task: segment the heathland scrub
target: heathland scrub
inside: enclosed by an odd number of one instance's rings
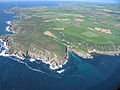
[[[75,53],[82,57],[86,58],[90,58],[94,57],[90,53],[94,52],[102,54],[108,54],[112,55],[116,54],[120,54],[120,34],[119,30],[120,26],[118,18],[120,18],[120,12],[117,5],[115,7],[110,4],[104,4],[100,6],[96,4],[85,4],[75,3],[77,4],[65,3],[67,4],[62,4],[58,6],[48,7],[50,6],[42,6],[23,8],[15,8],[8,11],[7,12],[7,13],[11,12],[14,13],[19,12],[21,13],[15,17],[21,17],[25,19],[23,19],[15,20],[11,21],[11,24],[9,28],[6,28],[10,30],[8,31],[16,32],[13,34],[7,35],[1,38],[5,41],[8,49],[5,52],[5,54],[15,54],[19,56],[20,57],[25,58],[26,56],[30,56],[32,57],[31,61],[34,61],[34,59],[40,59],[44,62],[50,64],[50,69],[55,69],[61,67],[66,63],[68,58],[69,58],[68,51],[74,52]]]

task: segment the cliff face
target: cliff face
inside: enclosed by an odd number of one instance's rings
[[[66,63],[67,59],[67,52],[68,51],[64,52],[64,56],[62,58],[61,55],[59,55],[54,52],[52,52],[44,48],[39,45],[40,44],[43,46],[45,45],[44,43],[43,45],[40,43],[36,43],[37,41],[34,43],[35,42],[31,42],[31,40],[35,41],[35,39],[33,40],[34,37],[30,38],[26,34],[25,38],[24,38],[24,34],[28,33],[28,35],[32,34],[33,32],[37,32],[36,31],[30,32],[35,28],[31,28],[34,26],[27,24],[29,25],[22,23],[22,20],[13,20],[12,22],[11,20],[11,25],[6,29],[11,32],[15,32],[14,34],[6,35],[0,37],[1,39],[2,37],[3,42],[6,42],[7,50],[6,48],[5,54],[10,54],[8,55],[14,54],[22,58],[27,58],[25,57],[29,56],[33,59],[37,59],[41,60],[45,63],[49,64],[52,69],[55,69],[62,66],[62,65]],[[23,19],[27,19],[29,18],[30,20],[31,16],[29,15],[18,15],[15,17],[25,18]],[[17,13],[15,12],[13,11],[15,10],[7,12],[5,13]],[[53,48],[55,48],[53,43],[52,45],[51,43],[51,47],[53,45],[52,49]],[[29,47],[25,44],[27,43],[30,47]],[[36,35],[37,34],[39,33],[36,33],[32,35]],[[26,39],[24,41],[23,43],[23,39]],[[49,44],[50,43],[47,43],[45,44]],[[29,21],[30,23],[32,22],[30,21]],[[18,13],[20,12],[16,12]]]
[[[17,13],[17,17],[21,18],[19,20],[15,20],[10,23],[13,24],[6,29],[10,29],[7,31],[15,32],[15,34],[9,35],[3,38],[4,41],[7,42],[8,49],[6,50],[6,54],[16,54],[24,59],[26,56],[30,56],[34,59],[40,59],[46,63],[49,63],[54,69],[57,65],[58,67],[62,65],[67,61],[66,59],[68,58],[67,51],[70,51],[76,53],[76,54],[85,58],[92,58],[92,55],[89,53],[96,52],[94,53],[107,54],[120,54],[120,46],[119,37],[120,35],[115,32],[119,32],[119,28],[113,27],[109,27],[108,29],[108,25],[104,24],[104,28],[101,24],[101,20],[105,19],[105,16],[104,18],[99,15],[95,13],[96,11],[89,12],[89,7],[87,12],[87,8],[83,10],[78,6],[80,5],[73,5],[73,6],[78,8],[77,12],[73,12],[75,9],[68,5],[69,8],[66,8],[66,6],[62,6],[61,8],[53,7],[55,8],[47,7],[39,7],[19,8],[13,9],[7,12]],[[89,17],[86,12],[94,16],[90,17]],[[118,24],[116,21],[112,20],[113,25],[114,23]],[[99,20],[98,19],[96,24],[96,19],[95,19],[96,15]],[[98,12],[100,10],[97,6],[96,9],[98,8]],[[110,17],[114,17],[114,15],[112,16]],[[108,16],[106,19],[108,20]],[[69,9],[69,12],[65,12],[68,11]],[[95,28],[98,27],[99,25],[99,28]],[[113,30],[110,29],[113,28]],[[109,36],[108,34],[109,31]]]
[[[67,51],[66,53],[66,57],[65,57],[63,61],[63,59],[60,55],[59,57],[58,55],[47,50],[41,48],[41,49],[34,47],[31,49],[27,51],[26,49],[26,52],[23,48],[22,50],[22,45],[19,44],[14,42],[13,41],[11,37],[13,36],[11,35],[7,35],[3,37],[3,41],[6,42],[7,48],[7,49],[5,53],[5,54],[9,54],[9,55],[13,54],[17,55],[22,58],[27,58],[25,57],[29,56],[33,59],[37,59],[41,60],[45,63],[49,64],[52,69],[55,69],[60,67],[64,64],[65,64],[67,60],[66,61],[67,57],[66,59],[67,55]]]
[[[66,54],[65,52],[66,56],[63,61],[63,57],[61,57],[56,54],[42,48],[37,48],[33,46],[34,47],[29,50],[21,49],[24,48],[23,46],[18,43],[14,42],[13,43],[13,38],[10,37],[12,37],[16,34],[11,35],[13,34],[9,35],[7,35],[3,37],[2,38],[5,43],[6,41],[6,44],[7,48],[5,54],[7,54],[12,55],[10,54],[18,55],[20,57],[24,59],[25,58],[28,56],[29,56],[33,59],[37,59],[41,60],[45,63],[49,64],[52,69],[55,69],[62,66],[62,65],[66,63],[67,59],[66,61],[67,57],[67,51]]]

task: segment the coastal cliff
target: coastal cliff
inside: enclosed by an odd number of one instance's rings
[[[27,57],[32,57],[30,58],[35,59],[42,60],[44,63],[49,64],[51,69],[56,69],[60,67],[62,67],[62,65],[64,65],[67,61],[67,56],[68,58],[67,54],[67,50],[65,54],[67,55],[66,56],[64,59],[59,56],[54,53],[51,53],[51,52],[41,48],[32,47],[34,48],[30,49],[30,51],[26,51],[20,48],[25,48],[21,46],[23,45],[16,44],[18,43],[13,42],[11,36],[14,36],[12,35],[7,35],[3,37],[2,38],[3,42],[7,43],[6,44],[7,50],[6,48],[5,54],[9,55],[13,55],[13,54],[20,57],[20,58],[25,59]]]
[[[82,10],[79,5],[74,5],[74,8],[70,7],[72,6],[66,6],[68,7],[67,9],[65,5],[61,6],[52,7],[42,6],[35,7],[21,8],[14,8],[6,12],[7,13],[14,13],[16,14],[15,18],[16,17],[20,19],[12,20],[10,24],[6,29],[8,31],[13,32],[15,33],[4,36],[0,36],[6,44],[7,48],[5,54],[14,54],[22,58],[27,58],[25,57],[29,56],[33,59],[39,59],[46,63],[48,63],[52,69],[56,69],[56,68],[60,67],[66,63],[68,58],[69,58],[68,51],[73,52],[80,56],[84,58],[93,58],[92,54],[90,53],[96,53],[113,55],[120,54],[120,42],[119,27],[114,27],[119,24],[116,20],[108,21],[109,23],[103,24],[103,20],[110,20],[106,17],[101,17],[101,15],[95,13],[97,11],[89,12],[89,8]],[[108,15],[115,18],[114,14],[110,14]],[[100,8],[96,7],[97,10],[101,12]],[[85,13],[88,11],[89,15]],[[75,9],[75,7],[78,8],[80,9]],[[104,12],[102,11],[102,13],[106,13]]]

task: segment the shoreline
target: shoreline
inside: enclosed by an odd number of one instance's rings
[[[33,62],[37,60],[41,60],[43,63],[48,64],[49,64],[49,68],[53,70],[55,70],[63,67],[63,65],[64,65],[68,62],[67,58],[68,60],[69,56],[66,56],[65,61],[65,62],[60,65],[55,61],[57,63],[51,63],[51,60],[50,62],[45,60],[44,61],[45,57],[44,59],[40,58],[34,58],[36,59],[32,58],[32,57],[30,54],[31,59],[28,61]],[[9,41],[4,41],[1,39],[1,40],[3,44],[3,48],[5,48],[5,50],[3,50],[0,54],[0,56],[15,56],[21,59],[25,59],[25,58],[22,54],[23,54],[22,51],[20,55],[18,52],[17,54],[13,54],[9,53],[11,54],[6,53],[7,51],[8,49],[9,51],[9,46],[7,46],[7,42]],[[5,22],[9,25],[6,27],[6,29],[8,32],[12,32],[14,34],[15,32],[15,34],[17,33],[13,30],[12,25],[12,21],[7,21]],[[9,40],[9,36],[6,38],[2,38],[4,39],[8,39]],[[12,13],[12,12],[11,11],[11,13]],[[67,55],[68,55],[68,54],[67,53]],[[54,62],[54,61],[53,60],[53,62]]]
[[[12,25],[11,21],[7,21],[5,22],[9,25]]]
[[[86,58],[92,59],[93,57],[90,53],[86,53],[81,51],[82,52],[77,51],[73,49],[68,48],[68,49],[70,52],[74,52],[76,54],[81,57]]]
[[[9,32],[11,32],[10,29],[11,24],[12,25],[11,21],[6,21],[5,23],[9,25],[6,27],[6,30]]]
[[[119,55],[120,54],[120,50],[119,52],[117,51],[112,51],[114,52],[110,51],[100,51],[95,49],[89,50],[88,49],[88,53],[80,52],[77,51],[73,49],[67,48],[67,53],[66,51],[67,54],[65,60],[65,62],[64,63],[60,65],[56,65],[56,63],[53,67],[53,63],[52,65],[49,61],[42,60],[44,59],[36,58],[35,59],[30,56],[32,58],[28,61],[33,62],[37,60],[41,60],[43,63],[48,64],[49,64],[49,68],[53,70],[55,70],[63,67],[63,65],[65,65],[68,61],[69,56],[68,52],[71,51],[69,52],[73,52],[79,56],[83,58],[91,58],[89,59],[95,58],[90,54],[93,53],[103,54],[110,55]],[[21,59],[26,59],[22,57],[17,54],[6,54],[6,52],[9,48],[8,49],[7,42],[2,40],[5,39],[5,38],[1,39],[0,40],[3,44],[2,48],[6,49],[4,50],[0,53],[0,56],[15,56]],[[12,32],[9,27],[11,26],[7,26],[6,29],[8,31]],[[11,23],[10,21],[9,23]]]
[[[6,51],[9,49],[7,45],[6,46],[6,42],[5,42],[1,39],[0,38],[0,42],[3,43],[2,49],[3,48],[5,49],[1,51],[0,56],[9,56],[7,57],[11,56],[15,56],[20,59],[22,59],[22,60],[26,58],[21,57],[17,54],[6,54]],[[56,66],[53,68],[52,64],[50,64],[50,63],[45,61],[45,60],[38,58],[34,59],[31,57],[32,58],[28,60],[31,62],[33,62],[37,60],[41,60],[43,63],[48,64],[50,65],[49,68],[53,70],[54,70],[64,67],[62,66],[66,64],[68,60],[65,60],[67,61],[63,63],[65,64],[58,66]]]
[[[12,28],[12,21],[6,21],[7,26],[8,25],[5,30],[9,32],[16,33]]]
[[[67,54],[65,60],[65,62],[60,65],[56,64],[58,65],[55,64],[53,67],[53,64],[51,62],[43,60],[44,59],[38,58],[34,58],[36,59],[32,58],[32,57],[30,54],[31,59],[28,61],[33,62],[37,60],[41,60],[43,63],[48,64],[49,64],[49,68],[53,70],[55,70],[63,67],[63,65],[65,65],[68,61],[69,56],[68,52],[71,51],[69,52],[73,52],[79,56],[83,58],[89,58],[90,59],[95,58],[90,54],[92,53],[104,54],[109,55],[119,55],[120,52],[116,54],[114,53],[115,54],[104,53],[102,52],[100,53],[100,50],[98,53],[97,50],[93,49],[94,50],[88,50],[88,53],[80,52],[77,51],[73,49],[67,48],[67,53],[66,51]],[[5,38],[1,39],[0,40],[3,44],[3,46],[2,47],[6,50],[3,50],[0,54],[0,56],[15,56],[21,59],[25,59],[24,56],[22,56],[18,54],[6,54],[6,52],[9,48],[9,46],[7,46],[7,42],[9,41],[6,41],[2,40],[6,38],[4,37]],[[105,50],[104,52],[106,52]]]
[[[48,57],[45,56],[46,53],[42,55],[45,55],[42,57],[33,52],[32,54],[32,52],[28,53],[27,51],[27,53],[23,51],[18,50],[20,51],[14,50],[16,51],[12,50],[14,51],[11,50],[9,53],[9,49],[11,49],[11,41],[10,41],[9,36],[7,37],[3,37],[5,38],[1,39],[1,41],[3,44],[3,48],[5,48],[5,50],[3,50],[0,54],[0,55],[7,56],[15,56],[21,59],[25,59],[25,58],[27,55],[31,57],[32,58],[28,61],[33,62],[37,60],[41,60],[43,63],[48,64],[49,64],[49,68],[53,70],[60,68],[64,67],[62,66],[64,65],[68,62],[69,54],[68,52],[71,51],[69,52],[73,52],[79,56],[83,58],[91,58],[89,59],[95,58],[90,54],[92,53],[96,52],[95,53],[105,54],[109,55],[110,53],[106,51],[101,51],[95,50],[91,51],[93,50],[83,51],[79,51],[69,48],[67,48],[66,53],[65,51],[66,55],[66,56],[63,60],[65,61],[58,61],[61,59],[56,56],[58,55],[53,55],[53,58],[52,59]],[[6,22],[8,25],[6,28],[7,31],[9,32],[16,33],[14,34],[18,33],[14,30],[13,31],[12,24],[13,24],[12,20],[10,21],[6,21]],[[21,17],[29,17],[26,15],[15,15],[20,18]],[[116,53],[112,54],[115,55],[116,55]],[[11,12],[9,13],[13,13],[15,12]],[[9,40],[10,42],[9,44]],[[54,57],[54,61],[53,59]],[[119,53],[120,55],[120,52]]]
[[[96,53],[101,54],[114,56],[117,55],[119,56],[120,55],[120,51],[101,51],[94,49],[90,49],[89,48],[88,53]]]
[[[5,51],[9,49],[6,44],[6,42],[5,42],[1,39],[0,38],[0,42],[3,43],[2,49],[3,48],[5,49],[1,51],[0,56],[15,56],[21,59],[25,59],[17,55],[13,54],[8,54],[4,53],[7,52]]]
[[[73,49],[67,48],[65,62],[60,65],[58,63],[56,64],[57,63],[54,64],[48,61],[44,61],[46,60],[39,58],[35,58],[35,59],[31,57],[33,56],[29,56],[32,58],[28,61],[33,62],[37,60],[41,60],[43,63],[48,64],[49,64],[49,68],[53,70],[55,70],[63,67],[63,65],[65,65],[68,61],[69,56],[68,52],[71,51],[69,52],[73,52],[79,56],[83,58],[89,58],[90,59],[95,58],[90,54],[93,53],[103,54],[110,55],[117,55],[115,54],[119,55],[120,54],[120,50],[119,52],[116,51],[114,51],[113,50],[114,53],[112,53],[112,51],[110,51],[111,52],[106,51],[99,51],[95,49],[91,50],[88,50],[88,53],[82,52],[83,51],[80,52]],[[2,47],[6,50],[3,50],[0,54],[0,56],[15,56],[21,59],[26,59],[22,57],[25,57],[17,54],[6,54],[6,52],[9,48],[9,46],[7,46],[7,42],[9,41],[3,41],[3,39],[6,39],[4,38],[2,39],[0,39],[0,40],[3,44],[3,46]],[[6,30],[9,32],[17,33],[11,28],[12,23],[10,22],[12,21],[6,21],[7,25],[8,24],[10,25],[6,27]],[[116,54],[115,52],[117,52]]]
[[[4,48],[4,50],[1,51],[0,56],[16,56],[18,58],[22,59],[22,60],[26,58],[24,56],[21,56],[17,54],[11,54],[12,53],[8,54],[8,53],[6,53],[7,50],[9,50],[9,46],[7,46],[7,43],[8,41],[4,41],[9,38],[9,36],[6,38],[6,37],[3,37],[2,39],[0,39],[1,43],[3,43],[3,45],[2,48]],[[49,64],[49,67],[50,69],[55,70],[63,67],[64,64],[65,65],[69,61],[67,60],[68,59],[68,56],[67,56],[67,58],[65,59],[65,62],[62,64],[61,65],[58,65],[58,64],[57,65],[56,64],[54,65],[48,61],[46,61],[40,58],[35,58],[36,59],[32,58],[30,55],[31,59],[28,61],[33,62],[37,60],[41,60],[42,62],[46,64]],[[7,26],[5,30],[7,30],[8,32],[17,33],[11,28],[12,24],[11,21],[6,21],[6,22],[9,26]],[[5,39],[5,40],[4,39]],[[68,55],[68,54],[67,54]]]

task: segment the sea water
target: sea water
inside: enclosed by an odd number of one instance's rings
[[[68,62],[61,68],[57,70],[50,70],[49,65],[45,64],[39,60],[33,61],[32,62],[27,59],[22,60],[18,58],[15,56],[0,56],[0,90],[116,90],[114,89],[120,87],[120,56],[113,56],[105,55],[93,54],[94,58],[92,59],[85,59],[76,55],[76,54],[69,52],[70,57],[69,58]],[[65,3],[63,2],[15,2],[0,2],[0,35],[6,34],[10,33],[5,30],[5,28],[9,25],[5,22],[8,21],[13,20],[15,15],[13,14],[7,14],[3,11],[10,9],[14,7],[21,7],[40,6],[38,5],[47,6],[56,6],[60,4],[58,3]],[[3,49],[2,47],[3,43],[1,41],[0,46],[0,53]]]

